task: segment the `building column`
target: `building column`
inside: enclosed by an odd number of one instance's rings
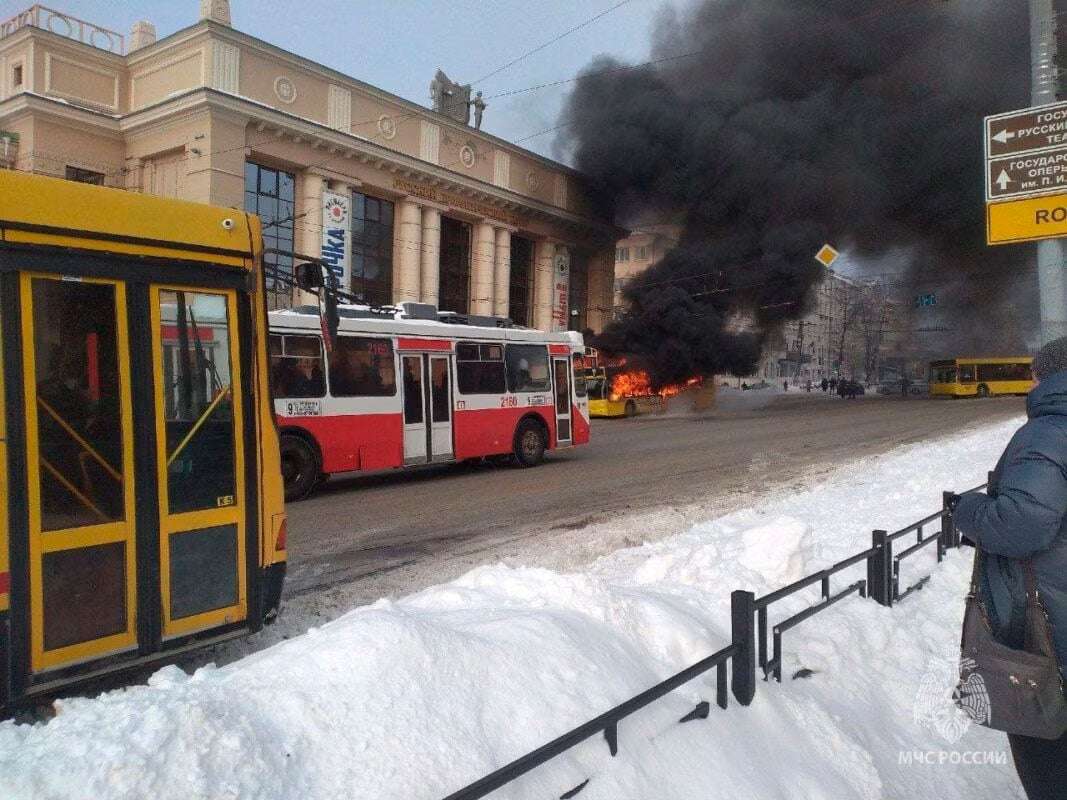
[[[494,295],[493,314],[505,318],[509,316],[510,303],[511,241],[511,232],[509,228],[499,227],[495,229]]]
[[[469,310],[471,314],[482,315],[492,315],[494,306],[495,229],[489,221],[481,221],[474,226],[474,245],[472,254]]]
[[[418,302],[420,298],[421,247],[422,237],[422,209],[411,197],[396,201],[395,208],[394,257],[393,280],[393,302],[397,305],[406,302]]]
[[[553,293],[554,283],[554,258],[556,250],[556,242],[546,239],[536,242],[534,266],[534,311],[533,315],[534,325],[537,329],[544,331],[550,331],[552,327]]]
[[[296,224],[294,232],[295,251],[305,255],[316,257],[321,254],[322,240],[321,224],[323,213],[323,193],[326,183],[323,176],[305,171],[297,177],[295,204],[295,215],[300,219],[309,220],[304,224]],[[294,303],[298,305],[318,305],[318,300],[315,295],[294,288]]]
[[[586,311],[587,326],[599,334],[612,319],[614,299],[614,246],[611,250],[603,249],[594,252],[588,260],[588,307]]]
[[[441,215],[440,210],[434,207],[426,206],[422,208],[421,249],[421,285],[420,302],[437,306],[439,302]]]

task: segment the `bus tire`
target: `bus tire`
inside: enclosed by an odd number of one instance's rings
[[[283,434],[280,438],[280,446],[282,473],[286,502],[295,502],[306,498],[319,482],[321,472],[317,454],[312,445],[299,435]]]
[[[542,462],[547,445],[546,431],[543,424],[528,418],[520,423],[515,434],[513,448],[514,461],[520,467],[526,468],[536,466]]]
[[[987,385],[981,383],[977,388],[977,396],[980,398],[986,398],[990,396],[990,391]]]
[[[628,400],[625,405],[625,410],[624,412],[626,417],[633,417],[637,415],[638,411],[636,403],[632,400]]]

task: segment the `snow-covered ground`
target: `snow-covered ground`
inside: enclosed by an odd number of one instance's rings
[[[844,465],[806,488],[776,490],[741,510],[695,524],[682,534],[606,555],[579,572],[500,564],[477,568],[457,580],[399,599],[382,600],[220,668],[207,666],[188,676],[175,666],[158,671],[147,685],[62,702],[47,725],[0,724],[0,798],[350,798],[413,800],[440,798],[728,644],[730,590],[747,587],[760,595],[869,546],[871,528],[895,529],[937,509],[941,490],[978,485],[1020,420]],[[761,683],[751,707],[713,708],[707,720],[676,724],[698,699],[714,700],[714,674],[706,675],[621,723],[618,757],[597,737],[496,793],[495,798],[554,798],[589,778],[580,798],[834,798],[966,797],[970,800],[1021,798],[1003,735],[973,727],[961,732],[949,698],[971,552],[952,553],[939,569],[930,550],[904,563],[906,583],[932,570],[931,584],[890,611],[862,598],[849,598],[785,635],[784,683]],[[772,622],[817,599],[815,590],[772,608]],[[837,589],[864,575],[860,566],[836,579]],[[801,666],[814,672],[808,679],[790,679]],[[619,519],[619,527],[634,531],[636,519]]]

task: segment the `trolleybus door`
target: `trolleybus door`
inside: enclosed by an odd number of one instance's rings
[[[553,361],[554,392],[557,438],[557,444],[562,445],[570,444],[572,439],[570,359],[555,357]]]
[[[155,396],[157,478],[160,509],[159,548],[163,638],[172,638],[207,628],[241,622],[247,617],[246,526],[243,389],[239,355],[235,292],[154,286],[150,290]]]
[[[451,371],[451,355],[428,355],[430,382],[427,387],[429,404],[431,461],[449,461],[454,459],[452,422]]]
[[[450,461],[454,458],[452,424],[451,373],[451,356],[431,354],[402,355],[403,390],[404,464],[414,464]]]
[[[27,273],[19,277],[28,519],[29,668],[36,673],[137,648],[137,611],[132,400],[125,284],[117,281]]]
[[[428,459],[428,433],[425,396],[426,385],[423,355],[403,355],[402,359],[403,391],[403,434],[404,464],[426,463]]]

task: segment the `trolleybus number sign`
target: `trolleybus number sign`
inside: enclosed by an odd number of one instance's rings
[[[290,400],[286,402],[286,416],[291,417],[302,417],[321,416],[322,412],[321,401],[313,400]]]

